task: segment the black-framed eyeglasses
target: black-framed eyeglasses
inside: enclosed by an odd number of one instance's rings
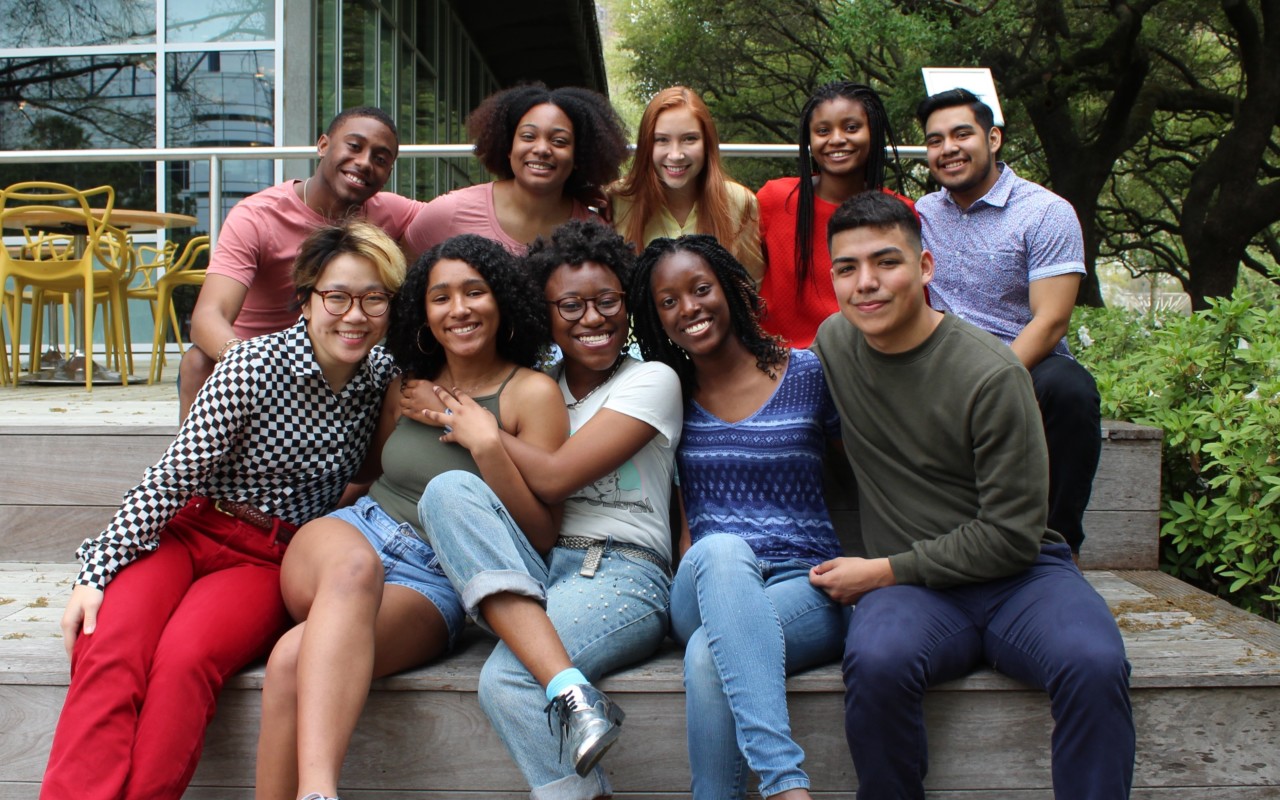
[[[577,321],[585,315],[588,304],[592,304],[601,316],[610,317],[615,315],[621,311],[626,292],[620,291],[606,291],[587,298],[573,296],[562,298],[558,300],[546,300],[547,303],[555,306],[560,316],[566,321]]]
[[[327,312],[335,316],[343,316],[351,309],[354,303],[358,302],[363,313],[369,317],[380,317],[387,313],[393,294],[382,291],[373,291],[360,294],[354,294],[341,290],[314,290],[314,293],[321,297],[323,306]]]

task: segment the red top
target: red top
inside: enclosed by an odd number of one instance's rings
[[[792,348],[809,348],[821,322],[839,309],[830,276],[831,262],[826,234],[828,222],[838,207],[814,194],[813,244],[810,274],[797,295],[798,258],[795,241],[798,207],[797,176],[768,181],[757,194],[760,217],[760,235],[766,266],[759,293],[767,305],[761,321],[766,331],[783,336]],[[884,192],[900,199],[914,210],[914,202],[886,188]]]

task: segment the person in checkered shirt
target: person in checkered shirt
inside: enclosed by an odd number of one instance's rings
[[[232,348],[217,366],[168,450],[131,491],[104,532],[84,542],[77,552],[83,564],[61,623],[73,674],[58,724],[40,798],[180,799],[198,762],[206,729],[225,678],[268,651],[289,620],[279,588],[280,561],[294,529],[334,508],[365,456],[393,370],[392,358],[375,345],[386,333],[390,299],[405,277],[405,261],[396,243],[379,229],[361,221],[320,228],[302,243],[293,271],[303,318],[286,330],[251,339]]]

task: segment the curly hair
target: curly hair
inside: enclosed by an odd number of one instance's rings
[[[847,99],[861,105],[867,116],[870,138],[870,148],[865,169],[864,189],[882,189],[885,183],[888,160],[885,153],[886,145],[893,151],[892,165],[896,175],[899,193],[901,193],[902,173],[898,157],[897,145],[887,113],[879,95],[869,86],[846,81],[834,81],[818,87],[802,109],[798,132],[798,161],[799,171],[797,217],[795,234],[797,265],[796,296],[801,297],[803,284],[813,273],[813,233],[815,193],[812,177],[815,164],[811,151],[810,123],[817,108],[824,103],[840,98]]]
[[[610,227],[593,219],[573,219],[553,229],[550,240],[539,237],[530,246],[524,261],[524,270],[529,274],[539,290],[543,290],[554,272],[563,265],[576,266],[588,261],[600,264],[615,273],[624,289],[628,287],[635,267],[636,255],[621,236]],[[537,300],[543,300],[540,291]]]
[[[788,357],[782,338],[765,332],[758,321],[764,305],[744,267],[712,235],[692,234],[675,239],[659,238],[650,243],[638,258],[628,293],[632,303],[633,332],[645,360],[657,360],[673,368],[679,376],[687,400],[697,387],[696,370],[688,354],[671,340],[661,323],[652,289],[652,274],[662,260],[678,252],[689,252],[703,259],[714,273],[725,294],[735,335],[756,358],[756,367],[776,380],[776,370]]]
[[[550,343],[547,315],[541,306],[528,303],[535,290],[529,277],[514,257],[496,242],[474,234],[463,234],[448,239],[424,253],[413,266],[392,302],[386,346],[401,370],[415,377],[431,379],[437,376],[445,364],[445,354],[427,325],[426,294],[432,270],[440,260],[451,259],[463,261],[477,271],[492,291],[498,307],[501,323],[496,342],[498,356],[520,366],[533,367],[540,362]]]
[[[563,189],[564,195],[574,197],[589,205],[599,205],[603,200],[602,188],[617,179],[620,166],[628,155],[626,131],[615,110],[605,97],[591,90],[579,87],[563,87],[548,89],[543,83],[530,83],[508,88],[487,97],[469,116],[467,124],[477,158],[490,173],[505,180],[514,177],[509,158],[519,122],[530,109],[538,105],[551,104],[562,110],[572,123],[574,148],[573,169]]]

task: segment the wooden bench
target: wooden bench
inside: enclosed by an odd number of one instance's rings
[[[1117,616],[1133,667],[1132,692],[1138,731],[1135,799],[1253,800],[1280,797],[1280,628],[1155,571],[1159,486],[1159,434],[1136,426],[1110,425],[1089,514],[1084,560],[1088,576]],[[528,792],[475,700],[477,675],[492,642],[473,632],[453,656],[436,664],[376,682],[344,768],[342,797],[429,800],[448,798],[522,799]],[[931,749],[930,798],[1020,800],[1051,797],[1049,770],[1050,714],[1045,696],[985,669],[931,691],[927,701]],[[75,568],[68,564],[0,564],[0,800],[35,797],[67,681],[66,663],[56,625]],[[658,656],[601,683],[628,711],[623,737],[604,762],[619,797],[650,800],[688,795],[680,655],[670,647]],[[57,562],[85,535],[101,527],[116,502],[95,492],[112,480],[51,473],[32,465],[0,482],[0,559],[17,562],[43,558],[50,540],[59,540]],[[852,798],[856,780],[843,738],[842,685],[837,665],[794,676],[788,683],[792,723],[818,798]],[[251,798],[262,669],[256,666],[233,678],[225,691],[188,799]],[[115,474],[115,496],[155,458],[161,443],[131,443],[96,461]],[[80,513],[37,501],[57,482],[82,500]],[[29,432],[46,455],[60,451],[59,434]],[[84,527],[73,534],[51,528],[83,514]],[[20,527],[14,517],[42,525],[44,537]],[[143,465],[121,463],[133,448]]]

